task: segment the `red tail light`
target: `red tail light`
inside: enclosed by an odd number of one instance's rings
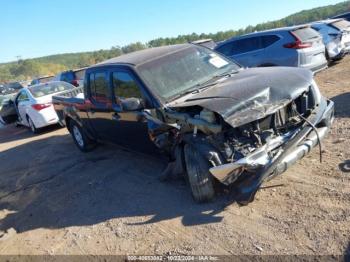
[[[32,105],[33,109],[34,109],[38,111],[39,111],[46,108],[50,107],[52,104],[48,103],[44,104],[36,104]]]
[[[285,48],[299,49],[308,48],[312,46],[312,44],[310,43],[304,43],[292,32],[289,33],[295,38],[295,42],[288,43],[283,45]]]
[[[72,80],[71,83],[73,85],[77,87],[79,86],[79,81],[75,79],[76,80]]]

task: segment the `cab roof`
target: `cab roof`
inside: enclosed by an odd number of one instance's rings
[[[90,68],[109,65],[126,64],[133,66],[137,66],[166,55],[177,52],[177,51],[185,49],[191,46],[192,44],[187,43],[189,44],[182,44],[150,48],[134,52],[116,57],[102,62],[92,66]]]

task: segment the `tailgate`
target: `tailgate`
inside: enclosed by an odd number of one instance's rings
[[[292,32],[295,37],[303,43],[307,44],[311,45],[310,46],[306,48],[300,49],[297,51],[301,54],[300,59],[301,64],[312,64],[317,63],[315,64],[324,63],[325,61],[325,46],[323,42],[322,37],[317,31],[309,27],[303,27],[297,29],[293,31]]]

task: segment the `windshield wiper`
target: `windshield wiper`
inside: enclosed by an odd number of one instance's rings
[[[238,70],[231,70],[227,72],[221,74],[215,75],[211,78],[202,83],[197,84],[188,90],[181,93],[174,97],[172,100],[174,100],[180,97],[184,96],[188,94],[192,94],[199,93],[210,87],[215,85],[219,82],[215,81],[217,80],[224,77],[229,77],[233,74],[239,73],[238,72]]]
[[[225,77],[231,77],[233,73],[234,74],[238,73],[238,71],[236,70],[231,70],[227,72],[221,74],[215,75],[213,77],[206,81],[202,83],[196,85],[194,86],[198,88],[195,88],[192,92],[196,93],[197,91],[198,93],[206,88],[217,84],[217,80],[222,78]]]

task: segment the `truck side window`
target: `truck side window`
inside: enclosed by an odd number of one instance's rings
[[[108,103],[110,99],[109,100],[108,87],[108,83],[106,79],[106,73],[104,72],[96,72],[98,73],[93,73],[89,75],[90,88],[91,96],[96,102],[103,103]]]
[[[142,98],[142,94],[137,83],[136,82],[130,74],[125,72],[113,72],[113,90],[116,101],[118,101],[118,99],[129,98]]]

